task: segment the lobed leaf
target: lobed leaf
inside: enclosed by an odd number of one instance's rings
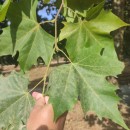
[[[36,64],[37,58],[41,56],[47,65],[51,57],[53,49],[54,39],[51,35],[44,31],[40,25],[41,23],[37,23],[36,12],[37,3],[38,1],[31,0],[25,1],[27,0],[23,0],[18,3],[11,3],[9,10],[7,15],[9,20],[11,21],[11,26],[6,28],[0,38],[0,47],[1,45],[0,51],[0,55],[15,54],[17,50],[18,52],[19,50],[19,60],[18,58],[21,67],[24,71],[28,70],[34,64]]]
[[[123,64],[118,61],[113,42],[111,35],[110,37],[110,32],[119,28],[120,27],[128,25],[122,21],[116,16],[109,11],[105,12],[103,9],[100,14],[95,18],[89,21],[81,21],[77,23],[64,23],[65,27],[62,30],[60,36],[60,40],[66,39],[67,41],[66,47],[71,63],[66,65],[63,65],[54,70],[50,75],[50,79],[48,88],[50,88],[48,92],[50,97],[50,101],[53,105],[56,118],[60,115],[66,111],[70,110],[74,105],[76,101],[76,97],[80,97],[81,104],[84,112],[93,111],[97,114],[100,119],[103,117],[108,118],[120,125],[126,129],[129,129],[124,122],[120,113],[118,109],[119,97],[116,95],[114,86],[106,81],[106,76],[110,75],[115,76],[120,73],[123,68]]]
[[[50,88],[49,91],[50,101],[53,105],[55,114],[55,118],[56,118],[60,115],[66,111],[71,110],[74,105],[78,99],[78,95],[79,96],[83,110],[85,113],[89,111],[93,111],[97,114],[100,119],[103,117],[111,119],[111,120],[120,125],[126,129],[128,129],[128,127],[126,126],[118,109],[119,97],[115,94],[115,90],[116,90],[114,86],[106,81],[106,76],[111,75],[115,75],[120,73],[123,67],[123,63],[119,62],[117,58],[114,50],[114,46],[106,46],[103,55],[99,55],[102,48],[96,44],[89,48],[84,48],[76,54],[75,53],[76,58],[72,61],[72,63],[66,65],[62,65],[54,70],[50,75],[50,79],[48,87]]]
[[[29,82],[28,79],[23,76],[22,75],[15,72],[10,75],[11,76],[5,77],[1,76],[0,79],[0,128],[12,129],[16,130],[20,129],[23,125],[23,123],[25,124],[27,120],[31,109],[33,104],[33,101],[30,94],[28,92],[28,86]]]
[[[83,47],[88,48],[93,45],[96,44],[97,44],[103,48],[107,45],[113,43],[113,40],[111,36],[110,37],[110,32],[115,30],[123,26],[127,26],[128,24],[125,23],[116,16],[110,11],[106,11],[102,10],[98,16],[96,18],[89,21],[80,21],[77,23],[64,23],[65,27],[62,29],[59,37],[60,40],[67,39],[66,50],[67,48],[68,53],[72,60],[74,58],[76,53],[83,48]]]
[[[49,78],[49,81],[48,88],[50,88],[49,93],[48,93],[50,96],[50,101],[52,104],[54,108],[55,115],[55,119],[57,119],[60,115],[66,111],[71,109],[77,101],[78,95],[78,90],[76,80],[77,82],[77,76],[76,78],[75,73],[73,67],[71,65],[65,66],[67,65],[63,65],[63,66],[55,68],[53,72],[51,74]]]

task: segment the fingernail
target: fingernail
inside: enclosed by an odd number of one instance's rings
[[[45,96],[45,100],[46,104],[48,104],[49,96]]]

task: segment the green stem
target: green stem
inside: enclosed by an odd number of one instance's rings
[[[64,4],[64,0],[62,0],[62,2],[57,14],[54,20],[42,22],[39,24],[42,24],[50,22],[55,22],[55,43],[54,44],[55,46],[53,50],[48,64],[46,70],[45,74],[41,81],[34,86],[29,92],[29,93],[33,91],[40,83],[44,82],[43,85],[43,89],[42,93],[44,96],[45,93],[46,81],[48,73],[51,63],[53,55],[56,49],[56,51],[61,51],[63,50],[61,50],[59,49],[57,43],[58,42],[57,39],[57,20],[60,13]],[[66,55],[64,52],[61,53],[64,53]]]
[[[63,53],[65,57],[69,60],[70,63],[72,63],[71,60],[63,50],[59,49],[59,51]]]
[[[43,78],[30,90],[29,93],[30,93],[41,83],[45,80]]]
[[[53,20],[41,22],[38,24],[42,25],[40,24],[51,23],[49,22],[54,23],[55,21],[55,19],[53,19]]]
[[[51,63],[52,59],[55,49],[55,47],[52,52],[51,57],[47,66],[47,68],[45,74],[43,78],[44,79],[43,88],[42,94],[44,95],[45,93],[46,81],[48,73]]]
[[[59,9],[57,14],[55,18],[55,50],[58,51],[59,51],[59,49],[57,43],[58,43],[57,36],[57,20],[60,13],[62,9],[64,4],[64,0],[62,0],[62,2]]]

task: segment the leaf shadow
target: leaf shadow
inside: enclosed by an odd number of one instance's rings
[[[92,113],[87,115],[86,115],[84,119],[86,122],[87,120],[88,125],[91,127],[92,127],[97,124],[102,127],[102,130],[125,130],[125,129],[115,123],[108,119],[104,118],[101,120],[98,118],[98,116]],[[130,127],[130,107],[129,107],[126,105],[122,103],[120,103],[119,106],[119,110],[120,110],[125,122],[128,127]]]

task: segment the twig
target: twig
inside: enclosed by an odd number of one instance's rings
[[[57,43],[57,20],[60,13],[62,9],[64,4],[64,0],[62,0],[62,2],[59,9],[57,14],[55,18],[55,47],[56,51],[60,51],[59,50]]]
[[[45,74],[43,78],[39,83],[35,85],[35,87],[28,92],[32,92],[40,83],[44,81],[43,86],[43,92],[41,93],[45,94],[46,81],[48,72],[50,67],[52,58],[55,51],[60,51],[65,55],[67,59],[71,62],[71,61],[67,55],[61,50],[58,48],[57,41],[57,36],[58,38],[57,34],[58,36],[57,31],[57,20],[60,13],[62,9],[64,4],[64,0],[62,0],[62,2],[59,9],[57,14],[54,20],[50,21],[41,22],[40,24],[42,24],[50,22],[55,22],[55,43],[54,44],[55,46],[53,50],[48,64],[47,67]]]
[[[30,93],[41,83],[44,81],[44,78],[43,78],[30,90],[29,93]]]
[[[53,19],[53,20],[41,22],[38,24],[42,25],[40,24],[51,23],[49,22],[54,23],[55,21],[55,19]]]
[[[42,94],[45,94],[46,81],[48,72],[50,67],[52,58],[55,50],[55,48],[54,48],[51,55],[49,62],[47,66],[47,68],[45,74],[43,78],[44,82],[43,85],[43,89]]]

